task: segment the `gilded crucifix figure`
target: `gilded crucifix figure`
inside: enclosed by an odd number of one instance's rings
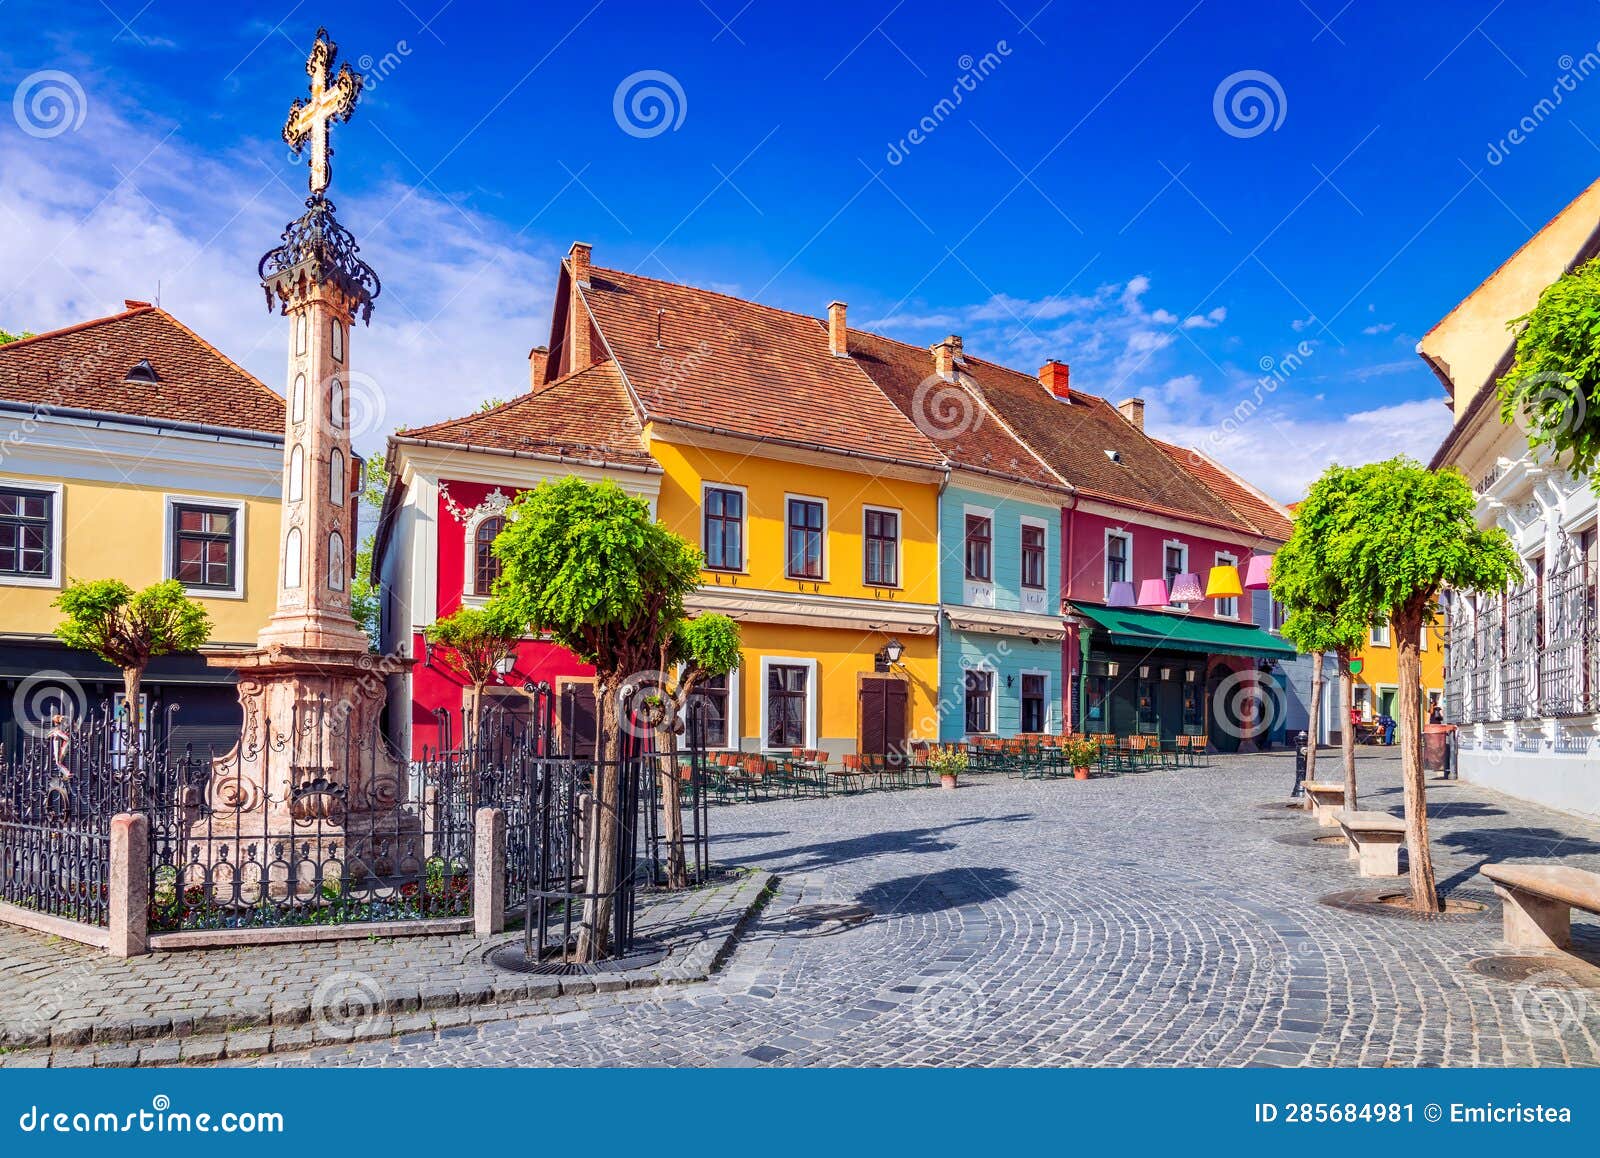
[[[310,99],[300,98],[293,101],[282,136],[298,159],[308,142],[310,146],[310,190],[314,196],[321,196],[328,186],[331,176],[329,133],[331,122],[349,122],[363,85],[363,77],[345,61],[334,74],[337,46],[329,39],[326,29],[319,29],[305,68],[310,79]]]

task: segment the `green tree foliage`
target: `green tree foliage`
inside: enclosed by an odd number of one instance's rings
[[[36,336],[33,332],[23,331],[14,333],[0,328],[0,346],[12,342]]]
[[[586,905],[577,953],[585,960],[596,959],[607,951],[619,832],[620,691],[628,677],[659,670],[676,652],[675,638],[689,639],[681,627],[685,598],[699,582],[700,553],[651,517],[647,504],[609,481],[593,484],[569,477],[521,493],[507,511],[507,525],[492,546],[503,567],[495,591],[515,621],[545,633],[595,668],[601,764],[596,777],[598,819],[585,852],[587,876],[593,895]]]
[[[1546,447],[1564,459],[1572,473],[1594,478],[1600,453],[1600,259],[1595,259],[1560,278],[1544,290],[1533,310],[1509,323],[1518,331],[1514,366],[1497,384],[1504,422],[1522,421],[1527,432],[1530,448]]]
[[[380,647],[382,591],[372,574],[377,525],[388,484],[386,458],[383,453],[377,453],[363,460],[362,485],[358,500],[360,525],[370,528],[362,537],[356,552],[355,575],[350,587],[352,616],[368,636],[370,649],[376,652]]]
[[[160,655],[195,651],[209,639],[212,624],[204,607],[188,597],[178,580],[165,580],[137,592],[121,580],[105,579],[73,582],[63,590],[53,604],[67,617],[55,628],[56,634],[67,646],[91,652],[122,671],[128,712],[129,751],[137,751],[137,714],[142,676],[151,659]]]
[[[1436,617],[1439,593],[1447,586],[1462,591],[1499,592],[1522,574],[1521,561],[1503,529],[1480,530],[1475,519],[1476,500],[1464,476],[1457,470],[1431,471],[1411,459],[1401,457],[1354,469],[1351,486],[1328,521],[1329,538],[1324,548],[1331,565],[1345,578],[1345,616],[1365,622],[1390,622],[1399,655],[1398,718],[1408,833],[1412,903],[1419,909],[1438,910],[1438,897],[1429,848],[1420,743],[1421,698],[1419,649],[1422,632]]]
[[[455,670],[468,687],[466,745],[476,744],[481,718],[483,690],[495,678],[497,665],[503,660],[513,657],[522,634],[520,627],[501,602],[492,600],[484,607],[462,606],[448,616],[435,621],[425,631],[426,638],[442,649],[441,659]]]

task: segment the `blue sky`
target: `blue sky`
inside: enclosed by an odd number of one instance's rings
[[[1473,1],[1396,6],[1371,0],[1101,4],[988,0],[950,7],[877,0],[847,4],[730,0],[525,6],[422,0],[253,6],[129,0],[69,6],[8,0],[0,82],[14,112],[0,127],[0,327],[47,329],[154,296],[272,384],[282,379],[282,327],[262,307],[253,261],[298,209],[305,178],[276,137],[289,101],[304,91],[303,54],[322,21],[370,83],[354,122],[336,129],[333,197],[385,282],[384,299],[353,353],[368,373],[370,439],[396,424],[436,419],[524,387],[526,349],[546,339],[556,262],[573,238],[594,242],[596,263],[713,287],[818,316],[835,296],[850,302],[852,320],[916,342],[961,332],[969,351],[1031,371],[1050,355],[1071,362],[1075,384],[1112,397],[1145,396],[1152,430],[1206,448],[1280,498],[1294,498],[1325,461],[1429,453],[1449,423],[1440,388],[1413,351],[1418,337],[1600,171],[1600,25],[1595,4]],[[675,126],[658,133],[614,114],[619,83],[643,70],[668,74]],[[69,126],[47,136],[15,100],[43,70],[68,76]],[[1243,85],[1267,94],[1271,127],[1229,117],[1226,97]],[[1299,348],[1301,364],[1261,396],[1257,380]],[[1228,417],[1251,395],[1262,406],[1242,423]],[[1524,117],[1534,121],[1520,145],[1506,140]]]

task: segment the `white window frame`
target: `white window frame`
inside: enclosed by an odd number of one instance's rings
[[[1122,528],[1106,528],[1104,532],[1102,557],[1103,563],[1103,596],[1108,599],[1113,581],[1110,577],[1110,560],[1109,545],[1113,538],[1120,540],[1125,544],[1125,561],[1128,578],[1122,581],[1131,581],[1133,570],[1134,537],[1132,531]]]
[[[1239,596],[1230,596],[1213,599],[1213,613],[1215,618],[1238,621],[1240,616]],[[1227,552],[1219,552],[1215,553],[1214,566],[1229,566],[1238,567],[1238,560],[1237,556]],[[1233,607],[1231,613],[1223,611],[1223,604],[1228,601],[1232,601]]]
[[[1369,642],[1372,647],[1391,648],[1391,629],[1389,624],[1372,625],[1369,631]]]
[[[864,503],[862,507],[861,524],[861,548],[862,586],[892,590],[898,590],[904,588],[904,560],[903,556],[904,534],[904,511],[900,508]],[[866,521],[869,512],[895,515],[896,536],[895,541],[895,583],[887,584],[871,580],[867,576],[867,557],[866,553],[867,537]]]
[[[45,482],[17,476],[0,476],[0,484],[16,489],[32,491],[50,495],[50,574],[46,576],[0,576],[0,587],[62,588],[63,562],[63,530],[65,521],[63,484]]]
[[[1043,609],[1049,607],[1050,569],[1051,558],[1050,539],[1050,525],[1048,520],[1034,516],[1022,515],[1019,519],[1019,538],[1017,562],[1018,566],[1018,590],[1020,600],[1026,610],[1036,610],[1028,605],[1031,601],[1037,603],[1042,599]],[[1043,531],[1043,585],[1038,588],[1024,586],[1022,579],[1022,554],[1021,527],[1032,527]]]
[[[742,746],[740,700],[740,677],[742,665],[727,674],[728,690],[728,741],[726,745],[708,747],[707,751],[740,751]],[[687,722],[687,703],[679,713],[679,719],[685,724],[684,743],[688,743]],[[763,712],[763,726],[766,717]]]
[[[1051,672],[1044,669],[1023,668],[1018,671],[1018,733],[1022,734],[1023,719],[1021,709],[1023,697],[1023,679],[1029,676],[1042,676],[1044,681],[1044,705],[1043,734],[1054,734],[1054,711]]]
[[[750,546],[749,531],[750,507],[747,487],[730,482],[721,482],[702,480],[698,538],[703,556],[706,548],[706,508],[705,503],[707,492],[712,489],[738,492],[741,496],[742,514],[740,520],[741,548],[741,566],[737,568],[722,568],[706,565],[705,570],[714,574],[750,575]],[[787,568],[787,498],[784,509],[784,561]],[[826,518],[828,514],[824,509],[824,539],[826,540]],[[824,569],[826,572],[826,541],[824,545]]]
[[[819,678],[819,661],[813,658],[763,655],[759,662],[760,693],[757,747],[759,751],[769,751],[766,735],[766,723],[769,718],[769,669],[773,666],[799,666],[807,669],[806,720],[806,742],[800,747],[814,749],[818,748]],[[785,514],[787,524],[787,507]]]
[[[464,606],[483,607],[489,602],[490,596],[477,594],[473,589],[476,582],[476,560],[475,553],[477,532],[482,523],[491,518],[505,518],[506,510],[487,508],[474,511],[465,523],[464,564],[462,579],[461,601]]]
[[[1182,561],[1179,572],[1180,575],[1189,572],[1190,546],[1187,542],[1176,539],[1168,539],[1163,541],[1162,550],[1162,561],[1161,577],[1165,580],[1166,564],[1166,551],[1170,548],[1177,548],[1181,551]],[[1188,611],[1189,603],[1185,602],[1180,603],[1174,602],[1169,604],[1171,608]],[[1170,584],[1168,595],[1170,599]]]
[[[235,543],[236,553],[232,586],[227,589],[184,586],[185,593],[193,598],[239,600],[245,599],[245,571],[247,560],[247,546],[246,505],[244,501],[199,494],[182,494],[168,493],[163,496],[162,580],[173,579],[173,544],[176,527],[174,512],[178,505],[201,505],[229,509],[235,514]]]
[[[963,504],[960,528],[962,597],[962,605],[989,608],[995,607],[995,592],[998,586],[1000,561],[998,548],[997,521],[994,508],[971,504]],[[986,580],[969,578],[966,573],[967,519],[973,516],[987,519],[990,527],[990,578]]]
[[[820,496],[789,492],[785,492],[783,509],[781,546],[785,579],[799,583],[823,583],[831,581],[831,556],[830,541],[831,513],[828,499]],[[794,575],[788,571],[788,534],[790,529],[789,510],[790,503],[795,501],[817,503],[822,507],[821,577],[815,577]]]
[[[961,665],[961,689],[962,735],[998,736],[998,703],[1001,685],[1000,675],[996,666],[987,659]],[[991,681],[989,703],[989,713],[988,728],[979,732],[972,732],[966,729],[966,679],[968,672],[979,671],[989,673]]]

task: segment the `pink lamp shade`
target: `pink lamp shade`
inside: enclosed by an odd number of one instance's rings
[[[1146,579],[1141,582],[1137,602],[1139,607],[1152,607],[1157,608],[1167,606],[1169,601],[1166,583],[1161,579]]]
[[[1248,562],[1245,580],[1243,585],[1246,590],[1255,590],[1268,589],[1271,584],[1271,569],[1274,556],[1257,554],[1252,556]]]
[[[1171,604],[1184,604],[1203,600],[1205,596],[1197,573],[1181,573],[1174,578],[1170,595]]]
[[[1107,598],[1107,606],[1113,608],[1131,608],[1136,605],[1134,585],[1130,582],[1124,581],[1112,582]]]
[[[1217,565],[1209,571],[1205,595],[1206,599],[1237,598],[1243,594],[1237,566],[1231,565]]]

